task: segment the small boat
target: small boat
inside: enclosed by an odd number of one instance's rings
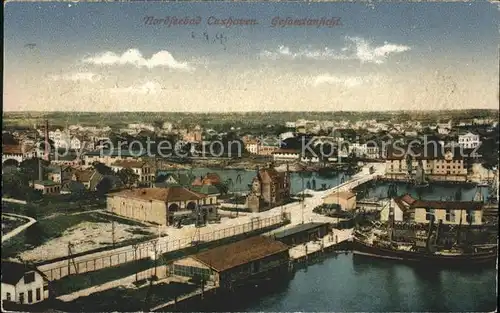
[[[489,187],[489,186],[488,182],[484,181],[479,183],[478,182],[477,187]]]
[[[355,237],[353,240],[353,253],[355,254],[378,258],[397,260],[399,261],[414,262],[421,264],[431,264],[434,266],[442,266],[446,267],[464,265],[491,263],[495,263],[497,256],[497,245],[482,248],[478,247],[475,252],[469,252],[444,250],[433,252],[421,252],[412,250],[412,247],[396,247],[393,245],[383,245],[371,244],[365,241]]]

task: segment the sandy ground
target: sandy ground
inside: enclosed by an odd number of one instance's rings
[[[112,223],[103,223],[83,222],[66,230],[61,237],[53,239],[38,247],[32,250],[26,251],[20,255],[23,260],[36,261],[51,259],[59,257],[66,256],[68,252],[68,242],[74,244],[73,253],[83,252],[112,244]],[[148,228],[115,223],[115,237],[117,242],[133,238],[137,238],[144,237],[144,234],[134,234],[126,230],[139,229],[153,233],[157,232],[157,228],[153,227]]]

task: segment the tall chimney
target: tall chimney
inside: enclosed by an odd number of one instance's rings
[[[50,155],[49,156],[50,151],[49,140],[49,129],[48,131],[49,123],[47,119],[45,122],[45,144],[44,146],[45,150],[44,159],[47,161],[49,161]]]
[[[39,181],[43,181],[43,173],[42,160],[40,159],[38,159],[38,179]]]

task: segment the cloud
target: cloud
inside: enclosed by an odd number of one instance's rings
[[[148,81],[140,84],[135,84],[131,86],[127,87],[121,87],[116,86],[110,90],[115,93],[120,93],[141,94],[145,95],[148,94],[155,94],[161,91],[163,88],[161,84],[157,82],[152,81]]]
[[[385,42],[383,45],[375,46],[368,41],[360,37],[345,37],[346,45],[339,50],[337,50],[326,47],[322,49],[310,49],[310,48],[293,51],[288,46],[281,46],[277,49],[273,51],[265,50],[260,53],[260,56],[276,60],[284,58],[295,59],[299,58],[303,59],[324,60],[358,60],[362,63],[370,63],[381,64],[385,62],[390,55],[395,54],[402,53],[412,49],[408,46]]]
[[[381,81],[380,77],[371,75],[362,77],[363,76],[339,76],[328,74],[323,74],[308,79],[309,84],[315,86],[324,85],[322,84],[336,85],[350,88],[359,86],[364,85],[368,83],[377,83]]]
[[[147,60],[138,49],[130,49],[120,55],[110,51],[97,54],[91,57],[84,58],[83,62],[100,66],[123,65],[133,65],[137,67],[145,67],[150,69],[157,67],[164,67],[172,69],[188,71],[194,69],[186,62],[180,62],[174,59],[174,58],[170,52],[163,50],[154,54]]]
[[[103,79],[103,76],[101,75],[90,72],[75,72],[77,73],[73,73],[61,75],[52,75],[50,78],[53,80],[62,80],[78,82],[84,81],[93,82],[99,81]]]

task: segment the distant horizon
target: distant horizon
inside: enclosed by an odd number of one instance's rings
[[[234,111],[224,112],[218,111],[214,112],[198,111],[120,111],[44,111],[34,110],[16,111],[4,110],[3,113],[27,113],[48,114],[65,113],[69,114],[88,113],[104,114],[109,113],[132,113],[136,114],[145,113],[154,113],[177,114],[236,114],[259,113],[263,114],[276,113],[350,113],[360,113],[364,114],[377,113],[401,113],[414,112],[423,113],[427,112],[432,113],[454,111],[452,112],[465,111],[481,111],[500,112],[500,108],[458,108],[456,109],[404,109],[386,110],[358,111],[336,110],[315,111],[309,110],[305,110],[289,111],[285,110],[267,111],[263,112],[259,111]]]

